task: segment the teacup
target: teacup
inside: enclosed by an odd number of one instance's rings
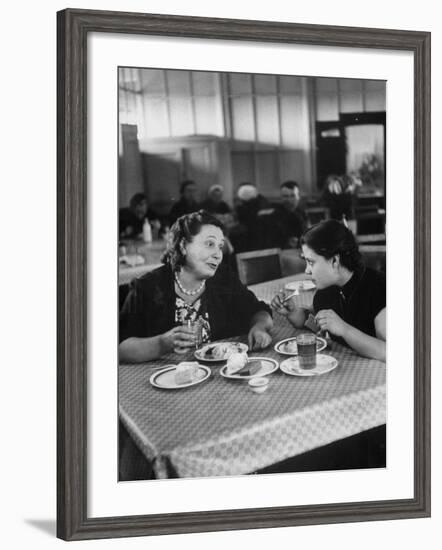
[[[249,388],[254,392],[260,394],[258,393],[262,393],[267,390],[269,380],[267,379],[269,378],[261,377],[257,377],[249,380],[248,383]]]

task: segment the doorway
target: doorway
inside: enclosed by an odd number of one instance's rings
[[[364,185],[385,195],[386,132],[386,112],[372,112],[370,113],[353,113],[341,114],[338,121],[316,122],[316,130],[318,189],[322,190],[327,176],[331,174],[342,175],[352,172],[361,174]]]

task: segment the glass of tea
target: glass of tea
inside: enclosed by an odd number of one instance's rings
[[[296,337],[299,363],[302,369],[313,369],[316,365],[316,335],[313,333],[302,333]]]

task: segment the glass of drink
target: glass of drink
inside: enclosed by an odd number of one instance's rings
[[[296,337],[297,344],[298,356],[300,367],[303,369],[313,369],[316,365],[316,335],[312,333],[302,333]]]
[[[197,349],[201,346],[202,342],[202,329],[201,324],[199,320],[188,320],[186,324],[187,328],[193,333],[195,341],[195,348]]]
[[[189,340],[188,342],[184,342],[181,344],[177,344],[174,348],[174,353],[181,354],[185,354],[189,352],[194,347],[193,343]],[[175,325],[177,326],[187,330],[189,329],[189,321],[182,321],[184,322],[179,322]]]
[[[179,345],[176,345],[174,348],[174,353],[180,354],[184,354],[188,352],[189,350],[189,348],[188,347],[184,347]]]

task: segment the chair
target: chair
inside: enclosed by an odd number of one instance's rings
[[[376,208],[362,210],[357,207],[355,214],[357,220],[358,226],[358,233],[361,235],[370,234],[385,233],[385,210],[380,209]]]
[[[239,277],[242,283],[246,285],[259,283],[280,278],[282,277],[280,252],[280,248],[270,248],[272,249],[258,250],[236,254],[236,259]]]
[[[357,234],[356,236],[357,242],[361,245],[367,244],[374,245],[385,245],[386,243],[386,237],[385,233],[380,233],[378,234],[367,234],[361,235]]]
[[[381,272],[386,273],[386,245],[360,245],[359,250],[363,257],[364,263],[366,266]]]
[[[305,209],[306,214],[309,227],[318,223],[325,220],[330,219],[330,209],[325,207],[310,207]]]

